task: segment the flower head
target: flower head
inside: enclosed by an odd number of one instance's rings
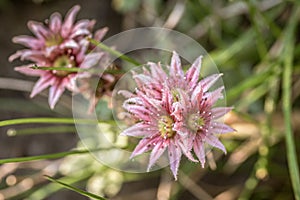
[[[197,161],[193,158],[192,153],[193,150],[203,167],[205,162],[205,144],[216,147],[226,152],[224,147],[215,134],[233,132],[232,128],[216,120],[224,115],[232,109],[231,107],[213,107],[217,100],[223,97],[222,94],[223,87],[217,89],[213,91],[209,91],[210,87],[217,81],[221,74],[215,74],[200,80],[200,72],[202,56],[196,59],[190,68],[185,73],[182,68],[179,56],[174,51],[170,65],[164,70],[160,63],[148,63],[149,69],[144,68],[143,73],[132,75],[137,85],[137,90],[133,93],[122,91],[119,92],[128,98],[122,106],[130,113],[130,115],[140,122],[122,132],[123,135],[139,137],[143,137],[133,152],[132,157],[148,151],[152,149],[148,169],[153,165],[167,148],[169,155],[170,167],[175,178],[176,178],[180,160],[183,154],[193,161]]]
[[[75,78],[78,72],[67,70],[62,70],[59,68],[78,68],[87,69],[93,66],[97,65],[103,55],[103,52],[97,52],[89,53],[91,46],[86,38],[87,36],[92,37],[92,32],[95,22],[94,20],[81,20],[75,23],[75,19],[80,7],[76,4],[68,13],[63,21],[59,13],[52,14],[46,25],[41,23],[32,21],[28,22],[28,27],[35,36],[18,36],[13,38],[13,42],[21,44],[28,48],[21,50],[10,56],[9,60],[12,61],[18,58],[30,61],[33,63],[22,66],[16,67],[15,70],[27,75],[40,77],[32,90],[31,97],[33,97],[40,92],[50,86],[49,95],[49,104],[52,109],[66,88],[71,91],[76,91]],[[95,33],[95,39],[100,40],[106,32],[107,28],[103,28]],[[38,66],[58,68],[56,70],[48,70],[32,69],[33,64]]]

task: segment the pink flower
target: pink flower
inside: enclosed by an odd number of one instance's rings
[[[187,144],[185,144],[186,140],[179,134],[173,130],[175,119],[172,115],[171,105],[169,103],[168,99],[171,96],[167,93],[163,92],[163,100],[158,100],[144,93],[144,91],[137,90],[135,94],[131,94],[131,97],[124,102],[123,107],[135,118],[140,120],[140,122],[122,132],[121,135],[133,136],[138,137],[143,137],[134,150],[131,156],[131,158],[151,150],[150,159],[147,170],[149,171],[162,154],[167,150],[171,169],[176,180],[179,165],[181,158],[183,152],[191,161],[198,162],[193,157]],[[125,91],[119,91],[125,95],[129,93]]]
[[[34,35],[35,36],[18,36],[13,38],[13,42],[21,44],[27,47],[28,49],[21,50],[10,56],[9,61],[13,61],[17,58],[33,62],[34,63],[21,66],[15,68],[15,70],[30,76],[39,76],[40,78],[35,85],[30,96],[33,97],[50,86],[49,95],[49,106],[53,109],[59,98],[65,90],[65,88],[71,91],[76,91],[75,79],[78,72],[76,72],[57,70],[39,70],[30,68],[34,65],[46,67],[80,68],[87,69],[97,64],[103,55],[103,52],[96,52],[88,54],[91,46],[86,39],[87,36],[91,37],[92,33],[91,32],[95,23],[95,20],[81,20],[75,23],[75,18],[81,6],[76,5],[68,12],[63,22],[59,13],[52,14],[46,26],[41,23],[32,21],[28,22],[28,26]],[[104,28],[95,33],[95,39],[100,40],[108,29]]]
[[[173,53],[170,66],[167,66],[165,70],[160,64],[148,63],[149,70],[145,68],[143,73],[133,75],[137,85],[137,90],[134,94],[127,91],[121,91],[119,92],[128,98],[125,102],[123,106],[139,123],[123,131],[122,135],[134,136],[143,138],[132,153],[132,157],[148,151],[152,149],[148,169],[153,165],[166,149],[168,149],[169,155],[170,167],[176,180],[179,164],[182,153],[187,156],[190,160],[195,161],[191,153],[192,149],[198,158],[203,168],[205,161],[205,144],[218,148],[226,152],[225,148],[215,134],[231,132],[235,130],[216,120],[231,110],[231,107],[213,107],[217,100],[223,97],[222,94],[223,86],[213,91],[209,91],[210,87],[217,81],[221,74],[215,74],[200,80],[200,72],[202,56],[199,57],[185,73],[182,68],[179,56],[175,51]]]

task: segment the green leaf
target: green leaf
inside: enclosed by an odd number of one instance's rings
[[[91,193],[85,191],[81,189],[77,188],[65,183],[55,179],[49,176],[45,175],[45,177],[49,180],[53,182],[61,185],[61,186],[78,193],[84,196],[95,199],[102,200],[107,200],[104,198]]]

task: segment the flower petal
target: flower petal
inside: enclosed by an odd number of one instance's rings
[[[211,92],[204,93],[206,94],[202,97],[205,98],[207,98],[210,104],[211,105],[215,104],[215,101],[216,103],[218,99],[222,99],[223,97],[222,91],[224,90],[224,86],[221,86],[221,87]]]
[[[181,62],[178,54],[174,51],[173,50],[173,55],[171,59],[170,72],[170,77],[173,78],[173,79],[178,81],[179,80],[183,80],[184,74],[184,73],[181,66]]]
[[[139,123],[126,129],[121,133],[119,134],[122,136],[127,136],[142,137],[146,136],[153,135],[153,133],[157,132],[157,127],[156,129],[152,126],[148,124],[143,123]]]
[[[51,34],[50,33],[49,29],[42,24],[43,23],[33,21],[29,21],[27,25],[28,25],[28,27],[34,35],[36,35],[38,38],[43,40],[44,41],[46,37],[47,37]]]
[[[33,98],[34,96],[42,91],[54,83],[54,79],[56,79],[50,74],[46,74],[40,78],[36,83],[32,90],[30,97]]]
[[[18,66],[20,67],[15,67],[14,70],[23,74],[31,76],[41,76],[46,73],[47,73],[47,72],[43,70],[29,68],[33,66],[33,64],[28,64],[30,65]]]
[[[34,49],[40,49],[44,45],[43,41],[37,39],[31,36],[24,35],[20,35],[20,36],[13,37],[12,41],[15,43],[21,44],[29,48]]]
[[[61,30],[61,34],[63,38],[67,38],[70,33],[71,33],[72,29],[75,19],[76,16],[80,9],[80,6],[79,5],[75,5],[75,6],[71,8],[68,12],[66,16],[63,24]]]
[[[175,179],[176,181],[177,179],[178,170],[182,154],[181,150],[177,145],[172,142],[171,141],[168,147],[169,160],[170,164],[170,168],[172,172]]]
[[[49,96],[48,101],[51,109],[54,109],[55,106],[60,97],[64,91],[65,90],[64,81],[62,80],[56,80],[56,81],[52,87],[50,87],[49,94]]]
[[[166,80],[167,76],[165,72],[162,68],[159,62],[157,65],[156,63],[148,62],[147,65],[148,63],[151,72],[151,76],[156,79],[162,82],[164,82]]]
[[[217,119],[223,116],[227,113],[233,109],[233,107],[217,107],[215,108],[214,108],[211,110],[213,118]]]
[[[208,135],[210,136],[205,137],[205,140],[208,144],[221,150],[226,154],[226,150],[224,146],[219,140],[216,136],[212,135]]]
[[[236,130],[227,125],[219,122],[212,122],[213,125],[212,126],[209,130],[211,133],[218,134],[220,134],[232,132],[236,132],[234,131]]]
[[[130,159],[131,159],[136,156],[146,152],[152,149],[153,149],[155,142],[156,141],[158,140],[160,136],[159,135],[155,137],[148,137],[144,138],[141,140],[140,141],[132,153],[130,157]]]
[[[204,92],[208,91],[211,86],[224,74],[214,74],[212,75],[211,75],[203,79],[198,83],[201,85],[202,85],[203,91]]]
[[[193,90],[196,85],[197,85],[199,78],[201,68],[202,60],[202,56],[199,56],[194,62],[191,67],[190,67],[186,73],[186,80],[189,84],[190,89]]]
[[[49,27],[52,32],[56,34],[61,30],[61,27],[62,21],[60,13],[56,13],[58,12],[54,13],[50,16],[50,18]]]
[[[202,168],[204,168],[205,160],[205,150],[203,142],[200,140],[201,139],[196,137],[194,142],[193,149],[201,164]]]
[[[76,31],[74,32],[70,35],[70,38],[74,38],[80,36],[86,36],[90,34],[91,34],[89,30],[87,29],[73,29]]]
[[[159,141],[158,142],[154,144],[153,143],[154,147],[150,155],[149,163],[148,164],[147,171],[149,172],[151,168],[161,156],[165,151],[168,145],[165,144],[165,142]]]
[[[105,27],[104,28],[97,30],[94,35],[94,39],[98,41],[101,41],[105,35],[108,31],[108,29],[109,28]]]
[[[96,67],[97,63],[98,65],[100,60],[104,54],[103,52],[98,52],[100,53],[91,53],[87,55],[86,56],[82,63],[80,64],[80,68],[87,69],[92,67]]]

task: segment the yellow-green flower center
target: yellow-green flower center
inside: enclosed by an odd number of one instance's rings
[[[50,36],[49,36],[45,42],[46,47],[49,47],[61,44],[63,42],[63,38],[59,35],[52,35]]]
[[[162,137],[166,139],[166,138],[170,138],[174,136],[175,135],[175,131],[173,131],[172,127],[174,122],[172,118],[169,116],[162,116],[158,122],[158,128],[160,132],[161,136]]]
[[[65,55],[59,57],[54,61],[53,66],[53,67],[58,68],[73,68],[77,65],[75,65],[75,61],[73,60],[69,57]],[[53,73],[58,76],[62,76],[62,77],[66,76],[71,73],[72,73],[71,71],[59,70],[53,70]]]
[[[198,114],[193,114],[188,117],[187,124],[190,129],[194,131],[199,131],[197,130],[202,129],[205,124],[205,121],[203,117],[202,117]]]

